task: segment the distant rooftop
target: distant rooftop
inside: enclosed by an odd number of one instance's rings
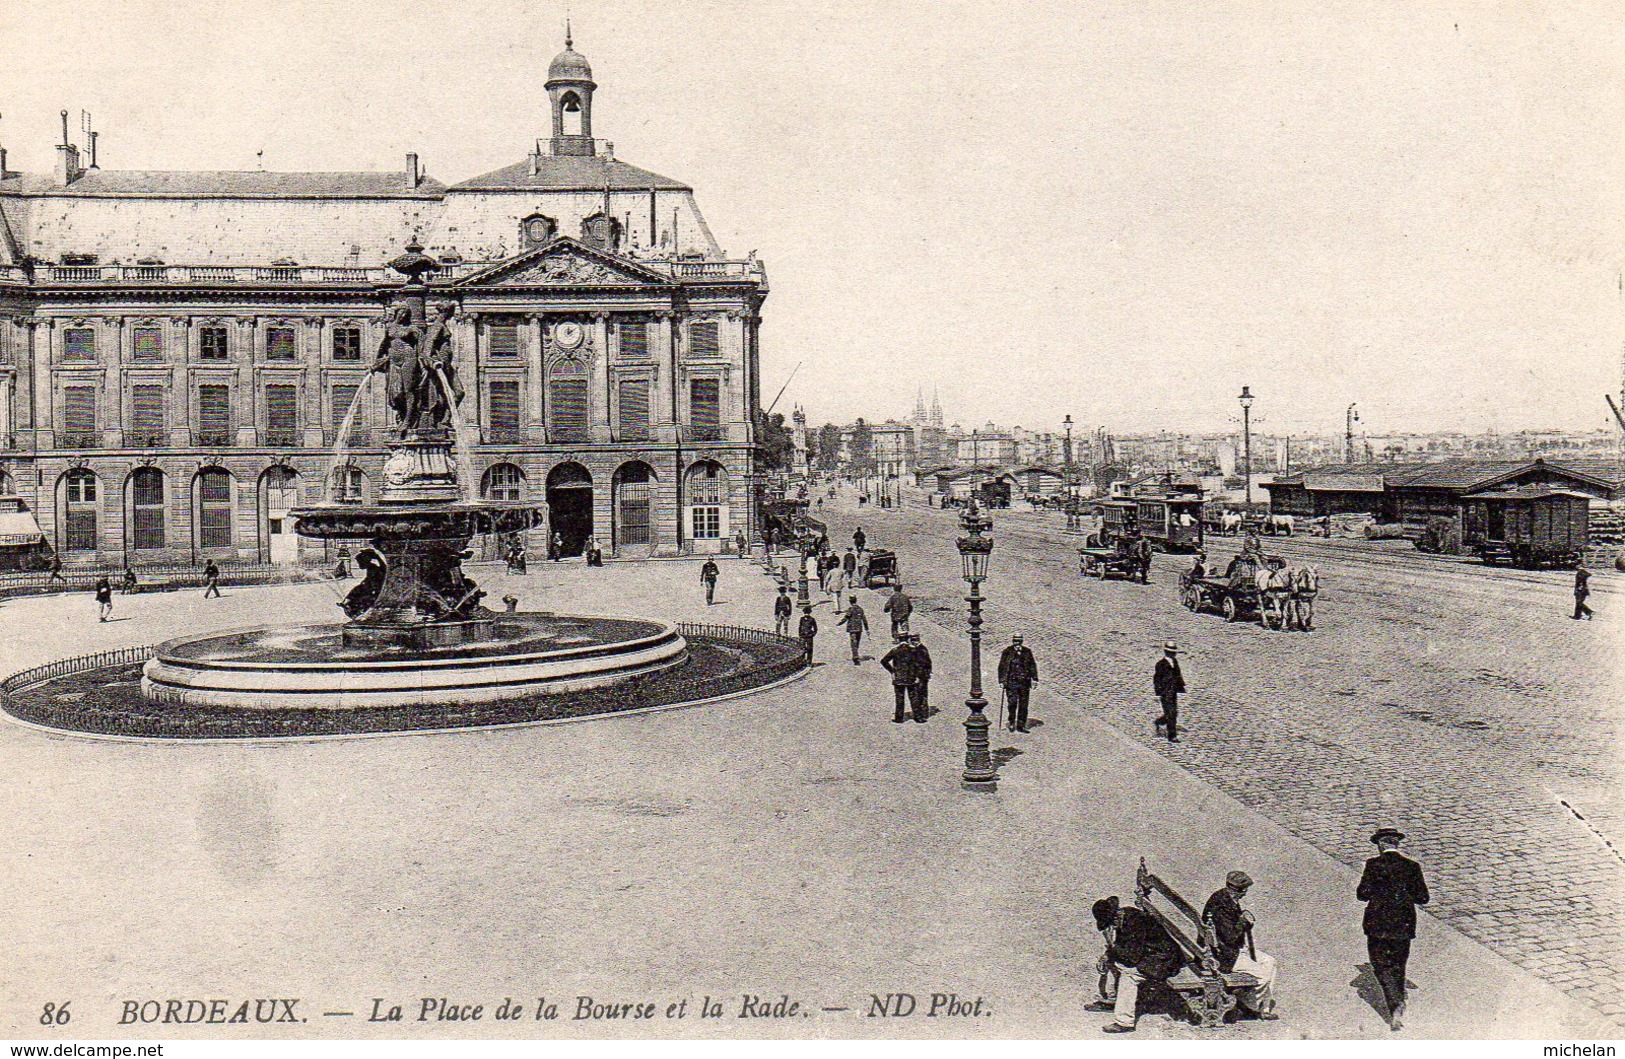
[[[452,190],[557,190],[580,189],[600,190],[606,187],[615,191],[649,190],[691,191],[688,185],[623,162],[598,156],[572,156],[543,154],[461,182],[452,186]]]
[[[149,171],[89,169],[64,188],[47,176],[11,173],[0,183],[0,193],[81,197],[229,198],[440,199],[447,189],[442,182],[423,176],[414,188],[401,172]]]

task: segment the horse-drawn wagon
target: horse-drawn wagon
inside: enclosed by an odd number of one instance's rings
[[[1295,628],[1312,632],[1315,601],[1318,595],[1319,575],[1313,566],[1290,568],[1279,558],[1244,552],[1232,560],[1223,577],[1187,573],[1181,580],[1181,601],[1192,612],[1217,611],[1228,623],[1256,617],[1263,627],[1284,630]]]
[[[1138,575],[1140,567],[1139,557],[1129,551],[1113,547],[1086,546],[1078,549],[1081,575],[1105,580],[1112,575],[1132,580]]]
[[[1253,558],[1244,556],[1232,563],[1228,576],[1193,576],[1187,573],[1182,580],[1182,603],[1193,612],[1211,611],[1221,613],[1228,623],[1259,615],[1260,595],[1256,586],[1256,571],[1261,567]]]

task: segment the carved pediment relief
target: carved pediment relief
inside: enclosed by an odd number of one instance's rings
[[[510,260],[480,271],[459,281],[458,286],[640,286],[663,284],[668,281],[662,275],[562,236]]]
[[[498,281],[500,285],[612,285],[641,284],[643,280],[629,272],[614,268],[574,253],[555,251],[543,255],[529,266],[503,277]]]

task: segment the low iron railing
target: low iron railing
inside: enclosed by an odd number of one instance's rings
[[[157,648],[154,644],[120,649],[64,659],[45,665],[21,671],[0,681],[0,692],[7,695],[44,681],[110,666],[144,663],[156,655]]]
[[[707,642],[739,645],[746,657],[741,664],[721,670],[701,664],[695,676],[684,676],[682,668],[642,674],[614,685],[509,702],[416,704],[350,711],[302,708],[279,709],[177,706],[136,699],[100,703],[79,694],[59,697],[31,693],[38,684],[107,668],[143,664],[157,654],[156,646],[132,647],[64,659],[17,673],[0,681],[0,708],[23,720],[61,730],[172,739],[296,737],[490,726],[610,714],[652,707],[684,705],[766,688],[808,669],[808,657],[799,640],[756,629],[714,624],[680,623],[677,629],[697,647]]]

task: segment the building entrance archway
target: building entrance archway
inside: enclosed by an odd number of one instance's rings
[[[593,481],[589,472],[579,464],[571,462],[559,465],[549,473],[546,484],[546,501],[549,513],[549,534],[558,533],[562,539],[561,555],[565,557],[579,556],[584,552],[586,543],[593,533]]]

